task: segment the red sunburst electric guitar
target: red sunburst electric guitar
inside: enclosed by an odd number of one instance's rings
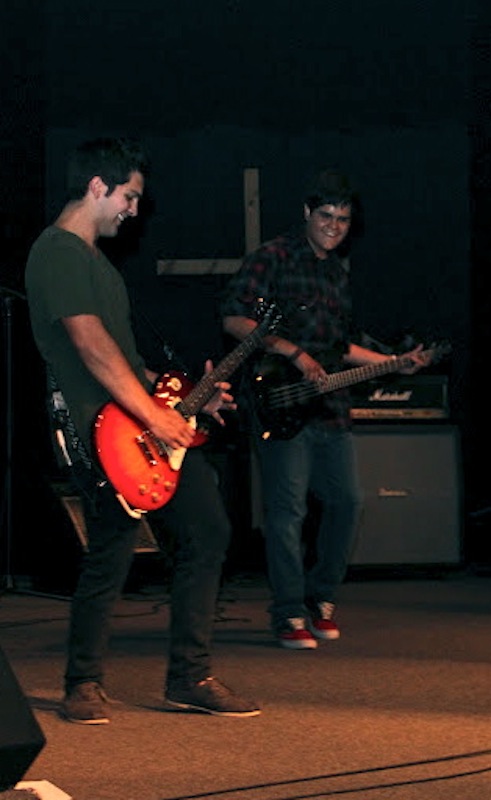
[[[101,465],[119,500],[130,515],[139,518],[146,512],[163,507],[173,496],[179,483],[180,471],[186,452],[186,448],[173,449],[157,438],[136,419],[114,402],[109,402],[99,411],[94,428],[94,445]],[[196,415],[206,404],[216,391],[215,384],[229,378],[239,366],[261,343],[262,338],[278,324],[281,316],[275,305],[271,304],[261,312],[261,320],[256,328],[209,373],[204,375],[195,386],[183,372],[168,371],[158,381],[153,397],[156,404],[175,408],[192,424],[196,425]],[[198,429],[191,447],[202,445],[207,438],[206,434]]]

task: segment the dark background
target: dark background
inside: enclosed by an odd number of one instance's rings
[[[162,339],[170,338],[197,375],[206,356],[219,357],[223,349],[216,300],[226,278],[220,275],[157,277],[157,258],[240,257],[244,252],[243,170],[248,166],[260,169],[261,237],[268,238],[300,218],[302,189],[306,176],[325,164],[343,168],[358,186],[366,209],[366,232],[351,257],[355,311],[359,328],[392,345],[409,333],[426,342],[444,339],[452,343],[452,357],[441,367],[449,377],[451,417],[462,436],[466,558],[486,562],[491,552],[482,523],[491,500],[487,464],[489,437],[487,370],[489,335],[491,180],[490,136],[491,14],[486,3],[475,0],[325,0],[304,2],[240,0],[180,3],[78,0],[19,0],[15,7],[0,10],[1,71],[0,158],[3,191],[0,196],[3,404],[6,428],[4,463],[12,446],[11,469],[15,555],[21,561],[43,522],[50,523],[44,486],[52,468],[50,447],[44,432],[42,371],[31,340],[23,291],[23,271],[28,248],[40,229],[55,216],[63,200],[63,168],[68,150],[87,135],[122,134],[139,135],[150,151],[154,169],[140,218],[107,247],[129,282],[132,299],[148,318],[137,323],[142,348],[151,360],[158,361]],[[3,512],[4,540],[11,525]],[[8,409],[9,383],[14,407]]]

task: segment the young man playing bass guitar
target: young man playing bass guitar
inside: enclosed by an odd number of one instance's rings
[[[147,171],[147,159],[137,144],[123,139],[97,139],[83,143],[72,155],[67,172],[68,201],[55,222],[44,230],[31,248],[26,269],[26,288],[34,338],[46,365],[50,386],[68,411],[73,435],[70,453],[83,501],[89,543],[72,601],[63,713],[68,720],[88,725],[109,722],[108,704],[104,684],[103,656],[107,645],[109,618],[130,569],[138,525],[138,508],[135,514],[116,497],[115,489],[98,468],[93,441],[94,427],[100,410],[113,402],[129,418],[139,420],[146,436],[131,459],[156,461],[151,452],[191,448],[181,464],[178,489],[161,509],[165,527],[175,544],[171,599],[170,640],[164,702],[169,709],[200,711],[221,716],[254,716],[260,713],[258,705],[235,694],[214,677],[210,652],[215,608],[222,567],[230,535],[230,525],[212,468],[200,450],[192,447],[196,432],[190,419],[169,405],[157,403],[151,392],[158,375],[147,370],[138,352],[130,322],[130,305],[122,277],[98,247],[99,237],[115,237],[128,218],[136,217]],[[220,409],[236,409],[228,381],[215,382],[203,409],[221,423]],[[205,369],[213,377],[211,361]]]
[[[402,369],[410,373],[429,363],[429,355],[419,347],[392,364],[387,356],[360,346],[352,341],[349,274],[340,258],[342,246],[347,254],[350,235],[354,233],[361,213],[358,198],[343,175],[327,170],[321,172],[305,193],[302,226],[263,245],[246,257],[239,271],[228,282],[222,307],[225,331],[241,341],[257,326],[252,311],[257,298],[277,302],[282,312],[283,328],[265,339],[266,355],[264,371],[255,374],[251,370],[249,386],[253,430],[261,471],[265,521],[265,549],[272,599],[270,608],[272,628],[280,646],[292,649],[315,649],[319,640],[338,639],[340,632],[333,616],[338,590],[344,578],[359,517],[361,498],[351,427],[350,400],[345,387],[329,391],[332,375],[343,377],[342,369],[347,365]],[[302,536],[309,491],[316,496],[322,508],[316,546],[316,562],[305,571]],[[268,390],[275,367],[285,372],[285,385]],[[299,376],[296,384],[290,375],[292,371]],[[272,400],[268,410],[267,397]]]

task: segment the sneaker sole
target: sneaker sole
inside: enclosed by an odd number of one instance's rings
[[[61,714],[62,718],[66,721],[76,724],[87,725],[94,725],[107,724],[110,722],[109,718],[105,717],[98,718],[94,719],[81,719],[70,717],[65,714]]]
[[[310,639],[298,640],[291,640],[279,639],[279,643],[281,647],[288,649],[299,650],[316,649],[318,645],[316,639],[308,640]]]
[[[210,714],[211,715],[223,717],[251,717],[259,715],[261,712],[260,708],[248,711],[222,711],[201,706],[170,700],[166,698],[164,702],[165,706],[169,710],[187,711]]]
[[[309,630],[311,631],[312,635],[318,639],[327,641],[328,640],[336,640],[340,638],[340,632],[338,631],[324,632],[320,632],[309,626]]]

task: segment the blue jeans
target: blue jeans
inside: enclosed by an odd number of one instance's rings
[[[270,610],[273,628],[289,617],[305,617],[310,607],[320,601],[335,602],[338,588],[344,579],[356,532],[362,501],[352,432],[344,430],[326,430],[311,424],[305,426],[294,438],[286,440],[259,440],[257,444],[262,481],[262,488],[265,519],[265,540],[268,574],[272,595]],[[317,536],[315,564],[307,570],[304,564],[303,528],[308,509],[308,494],[310,490],[322,506]]]
[[[187,452],[182,466],[179,486],[172,500],[160,510],[149,513],[149,520],[158,514],[174,546],[174,556],[171,595],[171,616],[167,676],[167,685],[200,681],[211,674],[211,644],[217,597],[220,586],[222,567],[230,537],[230,524],[221,496],[215,471],[199,448],[192,448]],[[111,611],[122,590],[132,562],[138,523],[126,513],[108,485],[95,490],[88,485],[83,497],[89,548],[83,559],[78,582],[72,600],[65,683],[66,688],[85,681],[103,682],[104,675],[103,660],[108,643]]]

